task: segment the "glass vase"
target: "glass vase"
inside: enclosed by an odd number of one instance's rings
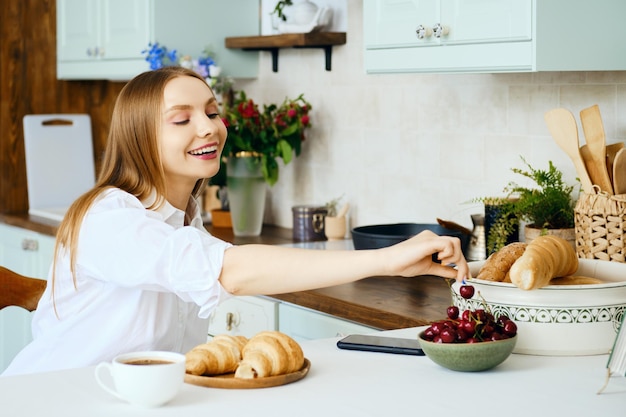
[[[233,232],[235,236],[259,236],[262,230],[267,186],[261,170],[261,158],[253,156],[237,156],[228,158],[226,167],[227,173],[227,186]]]

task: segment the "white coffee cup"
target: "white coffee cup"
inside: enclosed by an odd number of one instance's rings
[[[132,404],[147,407],[154,407],[162,405],[174,398],[180,389],[184,381],[185,369],[185,356],[179,353],[160,351],[146,351],[122,354],[114,358],[112,362],[102,362],[95,367],[95,377],[102,388],[113,395]],[[106,368],[113,377],[114,389],[102,380],[101,375]]]

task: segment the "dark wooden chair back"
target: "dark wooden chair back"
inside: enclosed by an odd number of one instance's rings
[[[0,310],[8,306],[18,306],[30,311],[34,311],[37,307],[39,301],[46,287],[47,281],[39,279],[24,276],[6,268],[0,266]]]

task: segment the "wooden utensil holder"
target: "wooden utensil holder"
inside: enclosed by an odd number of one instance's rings
[[[588,259],[597,259],[624,263],[626,259],[626,196],[622,195],[615,196],[600,192],[596,194],[581,193],[574,209],[575,217],[576,251],[579,258]]]

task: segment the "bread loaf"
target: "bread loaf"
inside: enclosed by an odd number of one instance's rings
[[[550,284],[550,282],[553,278],[566,276],[574,274],[578,268],[578,259],[574,249],[565,239],[550,235],[539,236],[528,244],[523,254],[514,262],[509,271],[511,282],[521,289],[530,290],[543,287]]]
[[[522,242],[514,242],[505,246],[496,252],[491,254],[480,269],[476,278],[490,281],[509,282],[511,281],[507,278],[507,274],[512,265],[525,251],[527,244]]]
[[[301,369],[304,363],[304,357],[303,352],[299,344],[290,337],[283,333],[276,331],[265,331],[258,334],[251,338],[245,346],[242,352],[242,359],[235,372],[235,377],[248,379],[265,377],[285,374],[295,372]]]
[[[208,342],[195,347],[186,354],[186,372],[195,375],[217,375],[234,372],[236,369],[242,357],[242,351],[248,339],[242,336],[218,335]]]

